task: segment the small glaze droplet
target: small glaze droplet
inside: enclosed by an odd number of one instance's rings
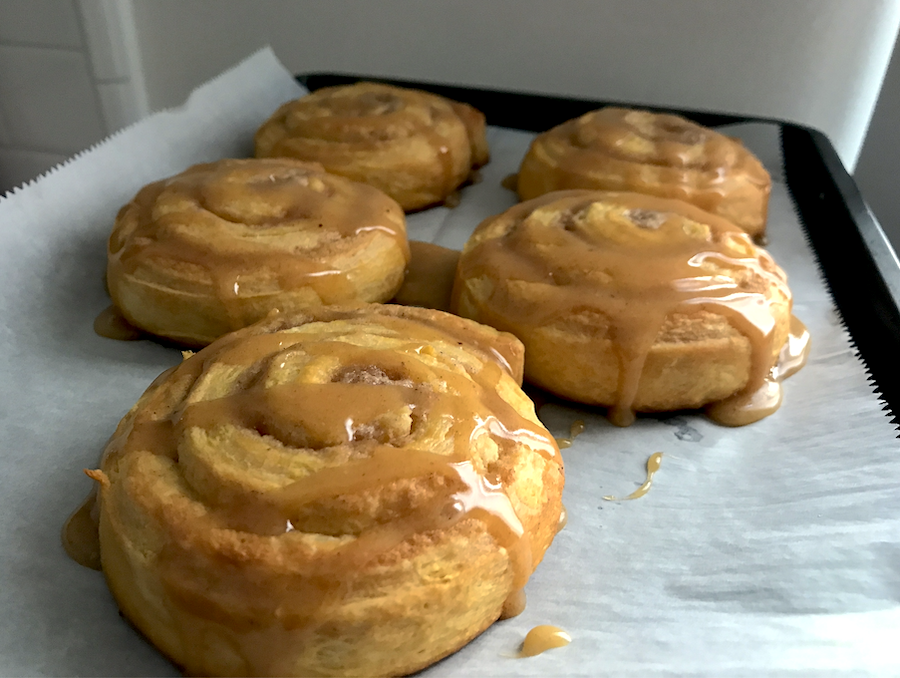
[[[93,327],[96,334],[103,337],[123,341],[134,341],[144,338],[144,333],[139,329],[131,325],[118,310],[115,306],[110,306],[105,309],[96,317]]]
[[[570,427],[570,436],[567,438],[557,438],[556,441],[560,449],[565,449],[571,447],[575,438],[585,430],[585,425],[584,421],[579,419],[573,422]]]
[[[550,649],[566,646],[571,643],[572,639],[570,635],[564,630],[554,626],[548,625],[540,625],[531,629],[526,636],[524,640],[520,651],[517,657],[531,657],[542,653]]]
[[[603,499],[609,501],[620,501],[637,499],[645,495],[649,490],[651,486],[653,475],[659,470],[661,463],[661,459],[663,455],[660,451],[650,456],[646,464],[647,474],[646,480],[639,488],[629,495],[623,498],[619,498],[614,496],[603,496]]]
[[[567,524],[568,520],[568,516],[566,506],[562,505],[560,516],[558,522],[557,529],[557,533],[564,529]]]
[[[62,543],[67,554],[78,564],[94,570],[101,570],[100,547],[99,543],[98,522],[99,516],[96,503],[96,491],[92,490],[90,494],[76,511],[67,520],[62,531]]]

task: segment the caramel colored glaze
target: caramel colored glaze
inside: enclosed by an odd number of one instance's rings
[[[97,335],[107,338],[123,341],[132,341],[141,339],[145,337],[145,333],[129,323],[115,306],[111,305],[102,311],[96,318],[93,325],[94,330]]]
[[[734,427],[748,425],[772,414],[779,409],[783,399],[783,390],[780,383],[767,377],[761,387],[750,392],[742,393],[709,405],[705,409],[707,416],[721,425]]]
[[[480,224],[467,244],[459,263],[452,307],[460,313],[517,335],[526,344],[526,376],[540,386],[570,399],[609,406],[608,417],[615,425],[626,426],[633,422],[644,365],[665,323],[675,316],[706,312],[722,317],[750,343],[750,364],[747,382],[728,402],[743,402],[742,410],[759,418],[772,411],[755,396],[769,388],[767,378],[787,333],[779,321],[792,302],[785,275],[767,252],[754,246],[748,235],[724,220],[681,202],[637,194],[584,191],[560,191],[520,204]],[[536,374],[529,359],[535,360],[530,344],[537,331],[554,323],[565,323],[586,313],[602,319],[591,332],[602,333],[611,341],[618,361],[618,385],[610,402],[563,391],[548,382],[554,375]],[[726,406],[708,410],[710,417],[727,424]],[[700,407],[702,403],[677,403],[671,408]],[[476,295],[478,285],[490,292]]]
[[[444,201],[465,179],[459,179],[454,171],[456,166],[461,163],[454,162],[453,148],[446,138],[435,130],[432,120],[420,121],[412,126],[413,133],[426,140],[434,155],[439,161],[441,169],[441,180],[438,186],[438,193],[445,197]],[[437,112],[436,108],[430,107],[429,111],[433,114]],[[465,163],[471,167],[470,156]],[[468,168],[464,174],[468,177]]]
[[[328,171],[375,186],[395,199],[409,212],[442,202],[466,181],[472,169],[487,162],[489,155],[485,134],[484,116],[472,107],[430,93],[374,83],[358,83],[354,85],[324,88],[280,107],[258,131],[255,138],[256,157],[292,157],[321,163]]]
[[[385,561],[404,544],[434,530],[449,530],[475,519],[507,554],[512,577],[504,615],[514,613],[522,600],[521,591],[547,546],[533,546],[504,487],[508,479],[473,454],[472,450],[495,446],[504,454],[520,454],[524,448],[562,469],[554,439],[535,420],[524,416],[503,397],[511,369],[498,351],[482,353],[488,360],[470,371],[452,368],[434,351],[436,342],[462,352],[487,343],[483,329],[448,315],[439,323],[418,309],[385,306],[356,309],[322,309],[303,326],[278,316],[219,340],[161,376],[121,425],[105,451],[102,467],[107,475],[153,456],[184,477],[203,510],[191,509],[194,525],[173,525],[172,538],[162,546],[158,564],[167,593],[176,607],[169,611],[189,629],[197,618],[233,627],[236,620],[211,600],[231,592],[196,591],[184,585],[184,574],[212,567],[210,578],[223,563],[207,561],[213,542],[232,532],[248,550],[253,543],[288,538],[282,548],[290,549],[292,532],[328,535],[340,541],[311,560],[291,560],[290,569],[295,577],[272,603],[286,629],[300,628],[321,609],[338,604],[347,593],[346,575]],[[369,495],[407,486],[411,482],[427,486],[427,497],[349,525],[334,524],[324,517]],[[253,639],[250,629],[238,652],[252,672],[279,673],[285,668],[270,663],[271,648]],[[252,458],[248,462],[209,458],[197,440],[221,440],[227,435]],[[141,498],[153,519],[165,522],[189,501],[167,496]],[[377,317],[377,336],[391,337],[389,348],[362,346],[354,332],[369,312]],[[308,449],[320,459],[314,471],[291,471],[291,450]],[[280,466],[293,480],[263,491],[263,479]],[[253,578],[241,584],[264,609],[269,591],[255,593]],[[261,459],[252,459],[255,442],[239,443],[257,436],[269,441]],[[444,428],[443,447],[416,440]],[[214,374],[233,375],[225,388],[211,381]],[[185,394],[177,404],[170,404],[174,392]]]
[[[441,204],[441,206],[450,209],[454,209],[460,205],[461,201],[461,193],[459,190],[455,190],[448,194]]]
[[[120,212],[109,240],[107,277],[113,301],[133,325],[143,326],[118,298],[121,285],[137,276],[149,285],[167,287],[177,280],[187,294],[211,294],[221,304],[226,321],[224,331],[237,329],[259,320],[273,305],[247,316],[244,300],[307,289],[323,304],[384,301],[356,288],[365,277],[354,250],[386,237],[409,260],[404,215],[396,202],[371,187],[326,174],[319,165],[282,158],[260,160],[227,160],[194,166],[176,176],[146,186]],[[157,268],[166,270],[169,278],[159,279]],[[389,277],[392,271],[382,271],[380,276]],[[149,328],[154,333],[180,338]],[[271,303],[279,308],[277,296]]]
[[[563,504],[557,529],[557,532],[561,531],[567,525],[568,519],[567,508]]]
[[[575,420],[570,427],[570,434],[568,438],[558,438],[556,439],[558,446],[562,449],[571,447],[576,437],[585,430],[585,425],[583,420]]]
[[[501,186],[506,189],[517,193],[518,187],[518,173],[511,173],[505,177],[501,182]]]
[[[654,475],[659,469],[661,465],[661,460],[663,455],[660,451],[649,456],[646,466],[647,474],[645,482],[639,488],[629,495],[623,498],[618,498],[614,496],[603,496],[603,499],[609,501],[619,501],[632,500],[645,496],[650,489],[652,483],[652,479]]]
[[[781,381],[796,373],[807,363],[810,347],[810,333],[804,324],[795,316],[791,316],[791,322],[790,333],[787,341],[781,351],[777,363],[773,368],[771,378],[777,381]]]
[[[392,301],[401,305],[422,307],[445,311],[450,311],[450,299],[460,252],[427,242],[410,241],[410,261],[403,284]]]
[[[778,359],[761,386],[754,391],[740,394],[708,406],[705,411],[709,417],[721,424],[731,426],[740,426],[750,424],[774,412],[780,407],[783,397],[782,381],[799,371],[806,363],[809,354],[810,336],[806,326],[795,316],[791,316],[790,333],[779,354]]]
[[[771,181],[768,173],[756,157],[736,140],[675,115],[655,114],[646,111],[607,107],[566,122],[538,136],[523,161],[518,178],[518,193],[524,201],[553,190],[584,189],[627,191],[683,200],[729,220],[753,235],[761,235],[765,229]]]
[[[450,100],[450,104],[456,114],[465,125],[470,143],[472,168],[467,179],[468,183],[477,183],[481,180],[479,169],[488,163],[490,159],[490,151],[486,136],[486,120],[484,114],[469,104]]]
[[[534,403],[535,410],[539,417],[542,409],[548,403],[558,402],[556,397],[550,392],[535,385],[527,382],[523,384],[523,388],[531,401]]]
[[[500,617],[501,620],[508,619],[518,616],[526,609],[527,599],[524,589],[519,589],[509,596],[504,603]]]
[[[77,563],[85,567],[96,570],[101,570],[100,547],[98,529],[98,511],[96,503],[96,490],[92,490],[90,494],[77,510],[73,512],[64,525],[61,536],[64,549],[68,556]]]
[[[547,625],[540,625],[531,629],[526,636],[523,642],[522,647],[518,655],[520,658],[536,656],[548,650],[565,646],[571,643],[572,639],[570,635],[562,629],[555,626]]]

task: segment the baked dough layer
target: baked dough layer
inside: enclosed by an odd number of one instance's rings
[[[353,85],[323,88],[297,100],[285,103],[258,130],[255,139],[257,157],[284,156],[319,162],[329,171],[376,187],[391,196],[407,211],[417,210],[442,202],[467,180],[472,170],[489,162],[484,115],[467,104],[452,101],[431,93],[364,81]]]
[[[409,256],[404,213],[397,203],[373,187],[328,174],[318,165],[285,158],[270,159],[226,160],[194,166],[178,175],[146,186],[119,213],[108,244],[107,284],[114,303],[130,323],[148,332],[189,345],[202,346],[229,331],[252,324],[275,308],[287,312],[324,304],[387,301],[401,285]]]
[[[514,376],[521,368],[522,346],[511,336],[443,312],[374,304],[357,308],[328,307],[293,316],[277,315],[221,339],[160,376],[125,417],[107,447],[98,473],[102,567],[121,610],[158,648],[191,675],[399,675],[414,672],[457,650],[496,620],[538,564],[557,531],[564,474],[555,441],[540,424]]]
[[[767,252],[754,245],[747,234],[723,219],[683,202],[636,194],[576,190],[555,192],[520,204],[480,224],[464,248],[457,271],[451,306],[457,313],[515,334],[526,346],[525,379],[567,399],[609,407],[615,423],[630,424],[634,411],[665,411],[699,407],[739,395],[748,396],[764,386],[790,330],[791,298],[784,274]]]
[[[592,189],[643,193],[685,201],[728,220],[759,239],[765,232],[771,181],[768,173],[759,161],[741,142],[679,116],[613,107],[606,107],[566,122],[536,137],[522,162],[518,177],[517,191],[524,201],[551,191],[569,189]]]

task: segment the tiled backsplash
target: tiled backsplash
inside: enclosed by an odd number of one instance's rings
[[[129,49],[128,33],[134,31],[129,0],[0,0],[0,194],[27,181],[145,114],[147,106],[135,46]]]
[[[0,42],[75,49],[83,47],[79,22],[72,0],[3,0],[0,4]]]
[[[329,3],[263,3],[235,0],[226,3],[149,0],[0,0],[0,195],[148,113],[146,78],[155,106],[176,105],[191,88],[268,41],[295,71],[344,70],[436,79],[465,72],[466,59],[458,71],[448,71],[438,43],[434,50],[397,46],[388,39],[382,52],[377,43],[359,39],[352,50],[331,35],[365,35],[358,17],[342,20],[342,10]],[[894,244],[900,251],[900,201],[896,187],[900,141],[895,122],[900,107],[900,48],[898,44],[859,159],[856,180]],[[406,16],[403,0],[394,0],[376,11],[388,28],[405,19],[408,33],[414,21]],[[775,116],[815,124],[805,117],[807,105],[823,98],[795,95],[802,103]],[[629,0],[585,1],[579,7],[593,6],[599,13],[626,6]],[[844,62],[840,61],[814,77],[822,82],[813,89],[834,98],[828,74]],[[877,11],[874,2],[859,10],[859,15],[891,17],[897,13],[884,2]],[[436,17],[444,11],[439,3],[420,3],[415,16]],[[819,3],[832,13],[851,18],[858,13],[835,1]],[[864,46],[838,45],[843,54],[856,57],[855,68],[864,60],[857,52],[871,49],[867,41]],[[789,18],[811,11],[812,3],[796,3],[792,11],[778,10]],[[431,71],[418,70],[418,60],[401,58],[416,52],[431,60]],[[760,54],[755,40],[736,45],[738,53]],[[582,44],[570,46],[573,55],[599,53]],[[469,25],[462,19],[455,22],[443,40]],[[855,80],[851,92],[841,92],[841,100],[858,100]],[[758,91],[766,81],[774,88],[781,79],[754,79]],[[771,64],[790,53],[789,46],[771,56]],[[656,0],[632,0],[637,14],[641,5],[651,6]],[[654,57],[629,67],[639,74]],[[765,39],[772,41],[780,34],[773,23]],[[508,71],[531,76],[530,65]],[[556,68],[562,73],[567,60],[556,58]],[[541,0],[532,0],[525,4],[538,11]],[[468,75],[477,84],[483,63],[477,59],[479,76]],[[477,7],[477,0],[469,0],[459,5]],[[555,16],[552,9],[543,9],[544,18]],[[140,47],[145,59],[146,71],[141,68]],[[731,7],[723,16],[736,14],[739,10]],[[736,103],[727,110],[746,110]],[[321,26],[333,26],[333,32],[321,31]],[[488,25],[501,25],[496,16]],[[570,30],[563,20],[556,26]]]

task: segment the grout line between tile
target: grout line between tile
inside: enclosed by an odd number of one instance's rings
[[[11,138],[11,134],[10,129],[9,122],[6,118],[2,106],[0,106],[0,139],[6,137]]]
[[[68,157],[72,156],[79,152],[79,150],[53,148],[48,147],[23,146],[12,144],[0,144],[0,151],[7,151],[28,152],[48,154],[58,155]]]
[[[92,82],[92,90],[97,112],[103,128],[103,132],[104,136],[111,132],[109,123],[107,120],[99,90],[97,86],[98,82],[91,52],[91,47],[80,8],[75,5],[75,0],[71,0],[75,13],[75,17],[81,39],[84,46],[84,53]]]
[[[123,77],[103,79],[96,79],[93,81],[97,84],[124,84],[129,82],[133,79],[124,75]]]
[[[17,48],[36,49],[72,53],[82,53],[87,49],[84,47],[74,47],[50,45],[35,43],[4,40],[0,40],[0,48],[6,47]]]

